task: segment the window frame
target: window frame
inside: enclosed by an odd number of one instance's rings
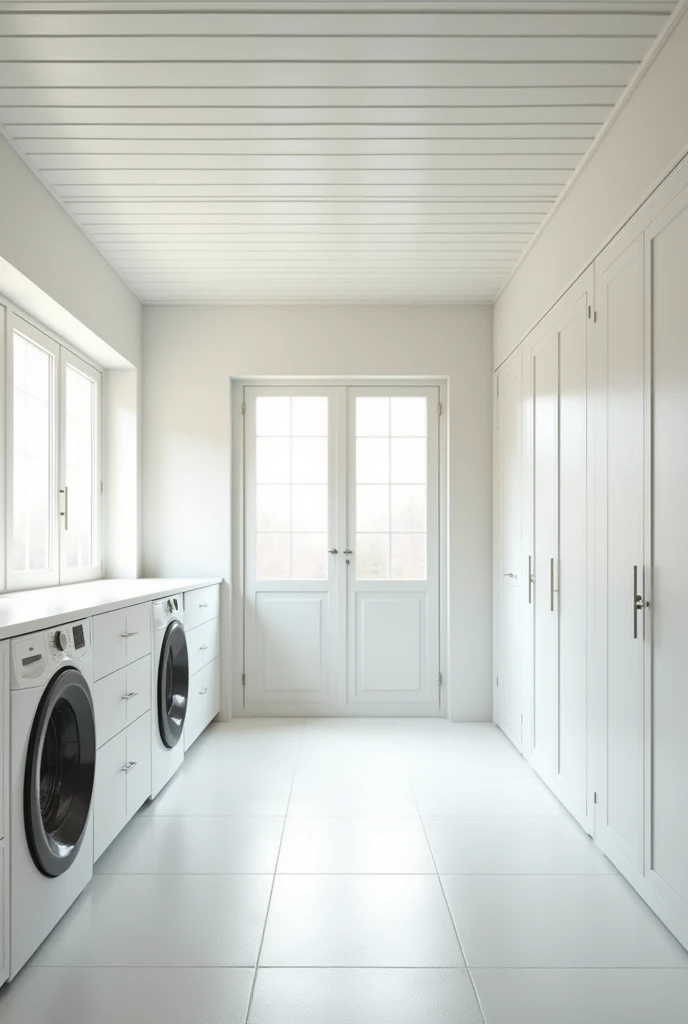
[[[3,550],[5,563],[5,591],[25,590],[103,578],[102,541],[103,521],[102,498],[102,457],[103,433],[102,370],[63,341],[40,327],[28,317],[8,305],[6,309],[5,333],[5,379],[4,386],[6,402],[5,433],[5,513]],[[53,364],[50,420],[51,430],[51,472],[50,491],[52,502],[50,529],[52,557],[51,569],[43,570],[17,570],[13,568],[14,504],[14,340],[15,332],[51,354]],[[65,478],[66,368],[70,363],[94,382],[96,411],[94,422],[93,490],[94,494],[93,565],[69,570],[64,564],[64,507],[62,490]]]

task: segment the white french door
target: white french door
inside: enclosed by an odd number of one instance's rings
[[[246,387],[244,391],[244,708],[255,711],[392,714],[438,714],[440,710],[439,507],[439,388],[370,386]]]

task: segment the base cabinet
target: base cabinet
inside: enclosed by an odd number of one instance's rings
[[[94,860],[100,856],[151,794],[151,735],[150,712],[147,712],[131,725],[107,742],[97,751],[94,802]]]
[[[185,750],[188,750],[193,743],[218,713],[220,709],[220,659],[218,657],[190,678],[189,693],[189,701],[184,731],[184,740]]]
[[[8,980],[9,976],[9,847],[9,841],[6,839],[0,842],[0,986]]]

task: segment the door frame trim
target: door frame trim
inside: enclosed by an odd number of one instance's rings
[[[343,704],[304,705],[274,706],[263,709],[255,706],[247,713],[245,706],[245,611],[245,446],[244,387],[394,387],[438,387],[441,410],[438,437],[439,465],[438,523],[439,555],[439,660],[442,677],[436,717],[447,717],[449,704],[448,689],[451,677],[448,655],[450,612],[448,604],[448,451],[447,418],[450,414],[447,377],[386,377],[363,375],[306,377],[244,376],[230,378],[231,465],[230,470],[230,538],[231,552],[230,609],[231,635],[241,640],[231,645],[229,668],[233,717],[334,717],[429,717],[417,708],[400,708],[397,704],[392,711],[380,705],[362,707]]]

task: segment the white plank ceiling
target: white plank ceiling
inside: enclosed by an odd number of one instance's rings
[[[676,5],[658,0],[453,2],[446,0],[330,2],[154,2],[0,2],[0,123],[6,136],[140,298],[147,302],[449,302],[491,301],[605,122]]]

